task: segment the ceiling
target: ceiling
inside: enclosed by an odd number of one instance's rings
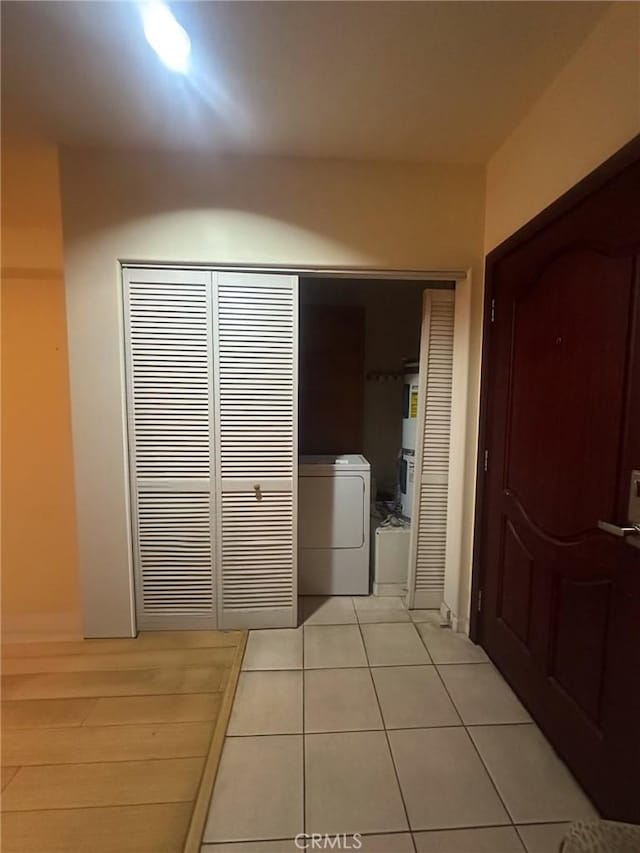
[[[143,38],[138,7],[132,2],[21,2],[2,2],[2,98],[4,130],[12,134],[36,133],[64,144],[102,147],[205,148],[226,153],[474,163],[485,161],[576,50],[609,4],[579,2],[177,2],[171,8],[192,38],[192,72],[185,78],[164,69]]]

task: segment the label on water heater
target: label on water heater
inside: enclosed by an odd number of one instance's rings
[[[409,418],[417,418],[418,400],[418,392],[417,388],[412,387],[410,397],[410,403]]]

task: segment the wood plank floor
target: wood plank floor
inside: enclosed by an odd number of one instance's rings
[[[2,651],[2,851],[10,853],[181,853],[187,838],[197,838],[198,830],[191,822],[203,809],[196,806],[203,776],[209,781],[223,738],[219,729],[225,725],[246,641],[246,631],[146,632],[137,638],[5,645]]]

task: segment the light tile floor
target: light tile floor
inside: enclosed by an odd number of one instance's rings
[[[361,834],[364,853],[555,853],[569,821],[597,816],[595,810],[482,649],[461,635],[439,626],[437,611],[407,611],[399,598],[308,597],[301,600],[301,628],[251,631],[205,833],[203,853],[293,853],[299,849],[293,840],[298,833],[346,834],[337,850],[358,849],[351,834]]]

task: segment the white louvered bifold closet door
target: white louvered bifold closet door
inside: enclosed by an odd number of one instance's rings
[[[447,513],[450,455],[453,367],[454,351],[454,290],[430,290],[425,292],[420,361],[420,380],[414,499],[411,531],[409,605],[416,608],[439,608],[443,600],[447,543]]]
[[[207,271],[132,269],[124,270],[124,290],[127,372],[127,394],[133,545],[138,629],[163,629],[216,628],[217,622],[215,589],[212,482],[214,477],[211,273]]]
[[[216,370],[216,428],[219,451],[218,585],[220,627],[284,627],[297,625],[297,457],[298,279],[290,276],[265,274],[214,273],[214,301],[217,326],[215,346]]]

